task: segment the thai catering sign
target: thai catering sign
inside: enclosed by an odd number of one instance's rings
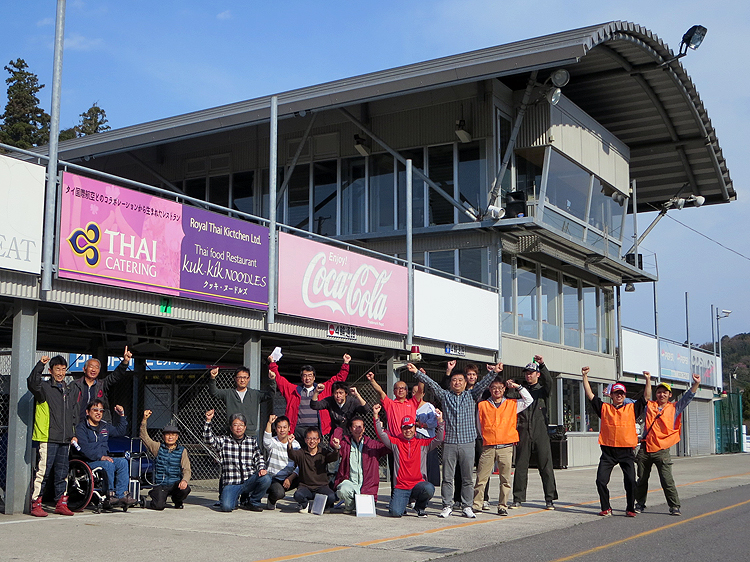
[[[398,333],[407,333],[407,271],[404,267],[284,233],[279,234],[279,276],[278,313],[322,320],[328,322]]]
[[[100,283],[108,285],[252,308],[266,309],[268,301],[268,228],[139,192],[65,172],[63,176],[59,263],[59,277]]]

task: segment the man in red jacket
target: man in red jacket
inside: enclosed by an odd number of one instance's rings
[[[310,408],[310,401],[316,389],[315,380],[315,370],[313,366],[307,365],[302,366],[300,374],[301,384],[295,386],[279,373],[278,366],[271,356],[269,356],[269,379],[276,382],[279,390],[286,400],[286,416],[290,422],[290,431],[294,434],[296,441],[303,442],[305,438],[305,433],[308,427],[314,427],[327,436],[330,432],[330,417],[327,411],[323,410],[319,412]],[[351,355],[343,354],[343,363],[337,375],[330,378],[324,385],[323,391],[319,393],[317,399],[321,400],[331,395],[331,389],[334,383],[347,380]]]
[[[365,435],[365,421],[359,416],[354,416],[349,423],[349,434],[342,437],[340,444],[340,455],[341,461],[334,481],[338,498],[344,501],[343,513],[348,514],[353,512],[355,504],[355,494],[373,495],[376,502],[380,478],[379,469],[379,458],[388,454],[389,450],[384,444]]]
[[[415,418],[411,416],[404,416],[400,423],[401,429],[400,435],[390,435],[386,433],[379,419],[381,406],[377,404],[373,406],[374,423],[378,437],[388,448],[392,449],[394,456],[394,470],[396,482],[393,490],[389,507],[389,512],[392,517],[401,517],[405,512],[408,503],[414,500],[414,508],[418,517],[427,517],[426,508],[429,501],[434,495],[435,486],[426,480],[426,461],[428,453],[442,443],[445,433],[445,428],[441,410],[436,410],[438,425],[435,437],[427,439],[416,437]]]

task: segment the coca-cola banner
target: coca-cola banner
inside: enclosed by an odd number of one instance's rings
[[[278,313],[403,334],[407,333],[408,313],[407,303],[408,277],[405,267],[368,257],[331,246],[284,233],[279,233],[279,260]]]

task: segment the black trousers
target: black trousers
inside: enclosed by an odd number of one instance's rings
[[[273,505],[279,500],[284,498],[287,491],[294,490],[297,486],[297,478],[291,483],[289,490],[285,490],[280,480],[273,479],[271,484],[268,490],[268,503]]]
[[[558,499],[554,474],[550,440],[545,428],[541,427],[539,431],[533,432],[519,430],[519,441],[516,447],[515,469],[513,483],[513,502],[525,502],[527,486],[529,464],[532,454],[536,456],[538,470],[541,478],[545,497],[545,501],[553,501]]]
[[[624,486],[626,494],[626,511],[634,512],[636,481],[633,448],[625,447],[613,447],[601,446],[602,453],[598,467],[596,481],[597,490],[600,498],[601,511],[611,509],[608,485],[612,471],[615,465],[619,465],[623,473]]]
[[[313,500],[316,494],[322,494],[327,496],[326,509],[330,509],[336,501],[336,493],[327,486],[316,488],[311,488],[304,486],[300,486],[294,494],[294,498],[300,505],[304,505]]]
[[[179,487],[179,482],[170,486],[160,485],[153,487],[149,493],[152,500],[150,505],[150,509],[161,510],[165,509],[166,503],[168,496],[171,496],[175,507],[182,505],[184,501],[191,491],[189,484],[183,491]]]

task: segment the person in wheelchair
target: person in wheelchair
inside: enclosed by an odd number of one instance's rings
[[[129,461],[122,457],[109,457],[108,438],[126,435],[127,423],[123,407],[119,405],[115,406],[115,411],[119,417],[119,421],[116,426],[108,423],[102,419],[104,412],[104,402],[100,399],[94,399],[86,406],[86,419],[80,422],[76,428],[76,435],[80,449],[80,454],[92,469],[99,467],[103,468],[107,475],[109,489],[104,502],[104,510],[113,507],[122,507],[126,509],[137,503],[137,500],[131,497],[128,489],[129,485]]]
[[[188,454],[185,447],[177,444],[180,432],[176,426],[168,425],[163,428],[163,443],[159,443],[150,438],[147,431],[147,420],[152,415],[152,410],[145,410],[143,416],[140,428],[140,436],[143,443],[149,451],[155,458],[153,471],[154,477],[154,486],[149,494],[152,500],[149,507],[156,510],[163,510],[166,505],[167,496],[171,496],[175,509],[182,509],[185,498],[189,495],[191,489],[188,484],[191,476],[191,469]]]

